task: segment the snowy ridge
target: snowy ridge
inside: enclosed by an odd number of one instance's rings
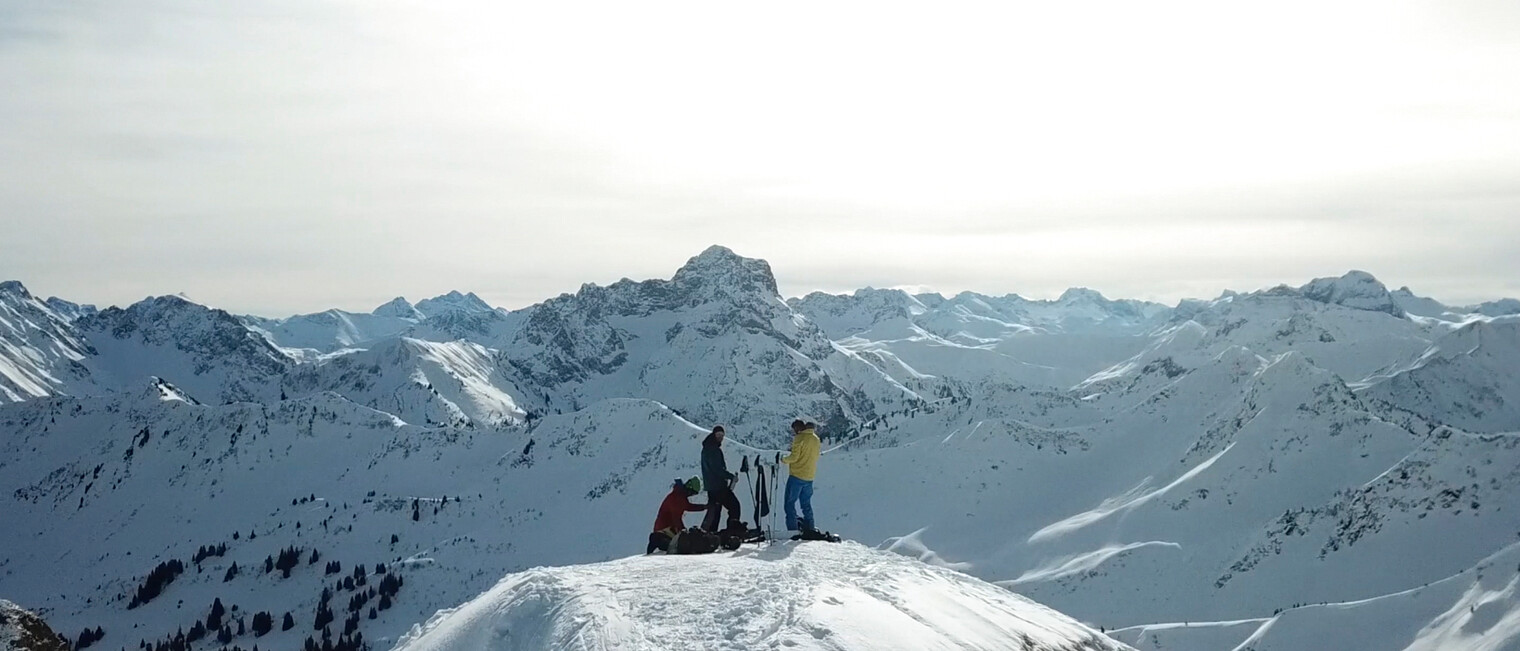
[[[880,360],[877,365],[896,379],[953,377],[968,382],[1065,388],[1136,352],[1147,343],[1143,335],[1164,324],[1172,311],[1159,304],[1125,300],[1111,301],[1090,290],[1072,289],[1053,301],[1033,301],[1014,295],[996,298],[966,291],[948,299],[936,294],[909,295],[899,290],[864,289],[847,296],[816,293],[787,302],[851,351]]]
[[[66,321],[73,322],[83,317],[93,315],[99,312],[98,308],[94,305],[88,304],[81,305],[56,297],[49,297],[44,303]]]
[[[397,651],[553,650],[574,648],[643,650],[780,648],[848,650],[853,649],[1026,649],[1030,651],[1117,650],[1127,648],[1056,612],[966,575],[852,543],[837,544],[787,542],[699,557],[646,556],[581,566],[535,569],[509,576],[470,603],[439,613],[404,636]]]
[[[1485,315],[1485,316],[1496,317],[1520,314],[1520,299],[1510,298],[1500,299],[1501,300],[1487,302],[1468,308],[1468,311]]]
[[[938,294],[911,296],[900,290],[882,290],[866,288],[847,296],[834,295],[817,292],[788,301],[792,306],[816,321],[835,339],[856,335],[871,339],[876,328],[886,328],[874,334],[885,335],[903,331],[900,322],[906,320],[942,337],[969,342],[992,340],[1033,333],[1081,333],[1132,334],[1143,332],[1165,321],[1171,310],[1162,304],[1131,300],[1109,300],[1093,289],[1071,288],[1055,300],[1029,300],[1015,294],[996,297],[965,291],[948,299]]]
[[[94,352],[88,343],[71,328],[67,319],[31,295],[20,282],[8,281],[0,284],[0,403],[18,401],[63,393],[89,391],[94,382],[91,372],[85,361]]]
[[[294,349],[311,349],[321,353],[329,353],[348,348],[363,347],[374,341],[406,334],[423,327],[430,319],[447,323],[487,314],[496,315],[496,311],[473,293],[464,294],[452,290],[447,294],[420,301],[414,306],[403,297],[397,297],[367,313],[357,313],[334,309],[312,314],[298,315],[280,319],[251,316],[239,317],[246,326],[262,334],[278,346]],[[467,338],[460,336],[453,336],[446,339]]]
[[[1358,385],[1366,395],[1409,410],[1436,421],[1480,432],[1520,431],[1520,376],[1515,371],[1514,362],[1520,358],[1520,322],[1488,322],[1478,321],[1446,335],[1412,361],[1372,377]]]
[[[1190,302],[1178,308],[1173,322],[1191,320],[1205,327],[1209,332],[1199,345],[1216,352],[1228,346],[1242,346],[1266,357],[1294,350],[1305,355],[1315,364],[1333,372],[1349,381],[1359,380],[1393,362],[1425,350],[1432,340],[1445,332],[1434,323],[1425,323],[1392,315],[1386,311],[1347,306],[1306,297],[1298,291],[1279,288],[1256,293],[1231,295],[1207,302]]]
[[[283,319],[270,319],[248,316],[240,317],[246,326],[263,335],[276,345],[291,349],[310,349],[325,353],[362,345],[374,340],[399,334],[415,326],[421,319],[396,315],[394,309],[389,310],[383,305],[373,314],[351,313],[336,309],[314,314],[293,316]]]
[[[498,372],[495,356],[479,344],[463,341],[440,343],[402,337],[370,343],[371,348],[323,357],[317,364],[300,368],[285,379],[283,390],[289,395],[303,395],[316,391],[333,391],[358,403],[393,414],[414,425],[462,427],[477,425],[495,427],[521,422],[527,416],[511,395],[514,390]]]

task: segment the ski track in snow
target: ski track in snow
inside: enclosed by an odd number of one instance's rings
[[[1031,570],[1012,580],[993,582],[1008,587],[1026,583],[1050,581],[1094,569],[1114,557],[1131,551],[1148,547],[1165,547],[1181,550],[1182,546],[1176,542],[1158,541],[1149,541],[1118,545],[1110,545],[1091,552],[1058,558],[1048,562],[1038,568]]]
[[[1042,528],[1029,537],[1028,542],[1033,543],[1055,539],[1098,522],[1117,513],[1132,510],[1164,495],[1205,471],[1234,447],[1236,443],[1232,443],[1223,450],[1188,471],[1167,485],[1159,489],[1147,492],[1144,489],[1150,478],[1122,495],[1106,500],[1095,509],[1077,514]]]

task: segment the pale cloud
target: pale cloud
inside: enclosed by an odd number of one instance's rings
[[[771,262],[784,293],[905,285],[1049,297],[1078,284],[1110,294],[1166,300],[1294,282],[1359,268],[1451,303],[1520,295],[1520,86],[1520,31],[1513,2],[987,4],[913,9],[875,4],[776,6],[762,12],[731,6],[556,3],[250,2],[50,3],[26,0],[0,8],[0,235],[0,277],[18,278],[41,293],[112,304],[179,290],[227,309],[279,314],[337,306],[365,310],[399,293],[414,299],[458,288],[514,308],[590,283],[664,276],[712,242]]]

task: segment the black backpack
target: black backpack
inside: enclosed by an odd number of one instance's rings
[[[704,531],[697,527],[692,527],[681,533],[676,539],[673,554],[702,554],[715,552],[720,548],[721,542],[720,538],[717,534]]]

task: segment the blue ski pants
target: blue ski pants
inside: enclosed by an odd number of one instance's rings
[[[813,490],[813,482],[809,480],[803,480],[796,477],[789,477],[786,484],[784,505],[786,525],[788,530],[799,530],[799,521],[795,504],[800,501],[803,521],[811,528],[816,528],[811,501]]]

